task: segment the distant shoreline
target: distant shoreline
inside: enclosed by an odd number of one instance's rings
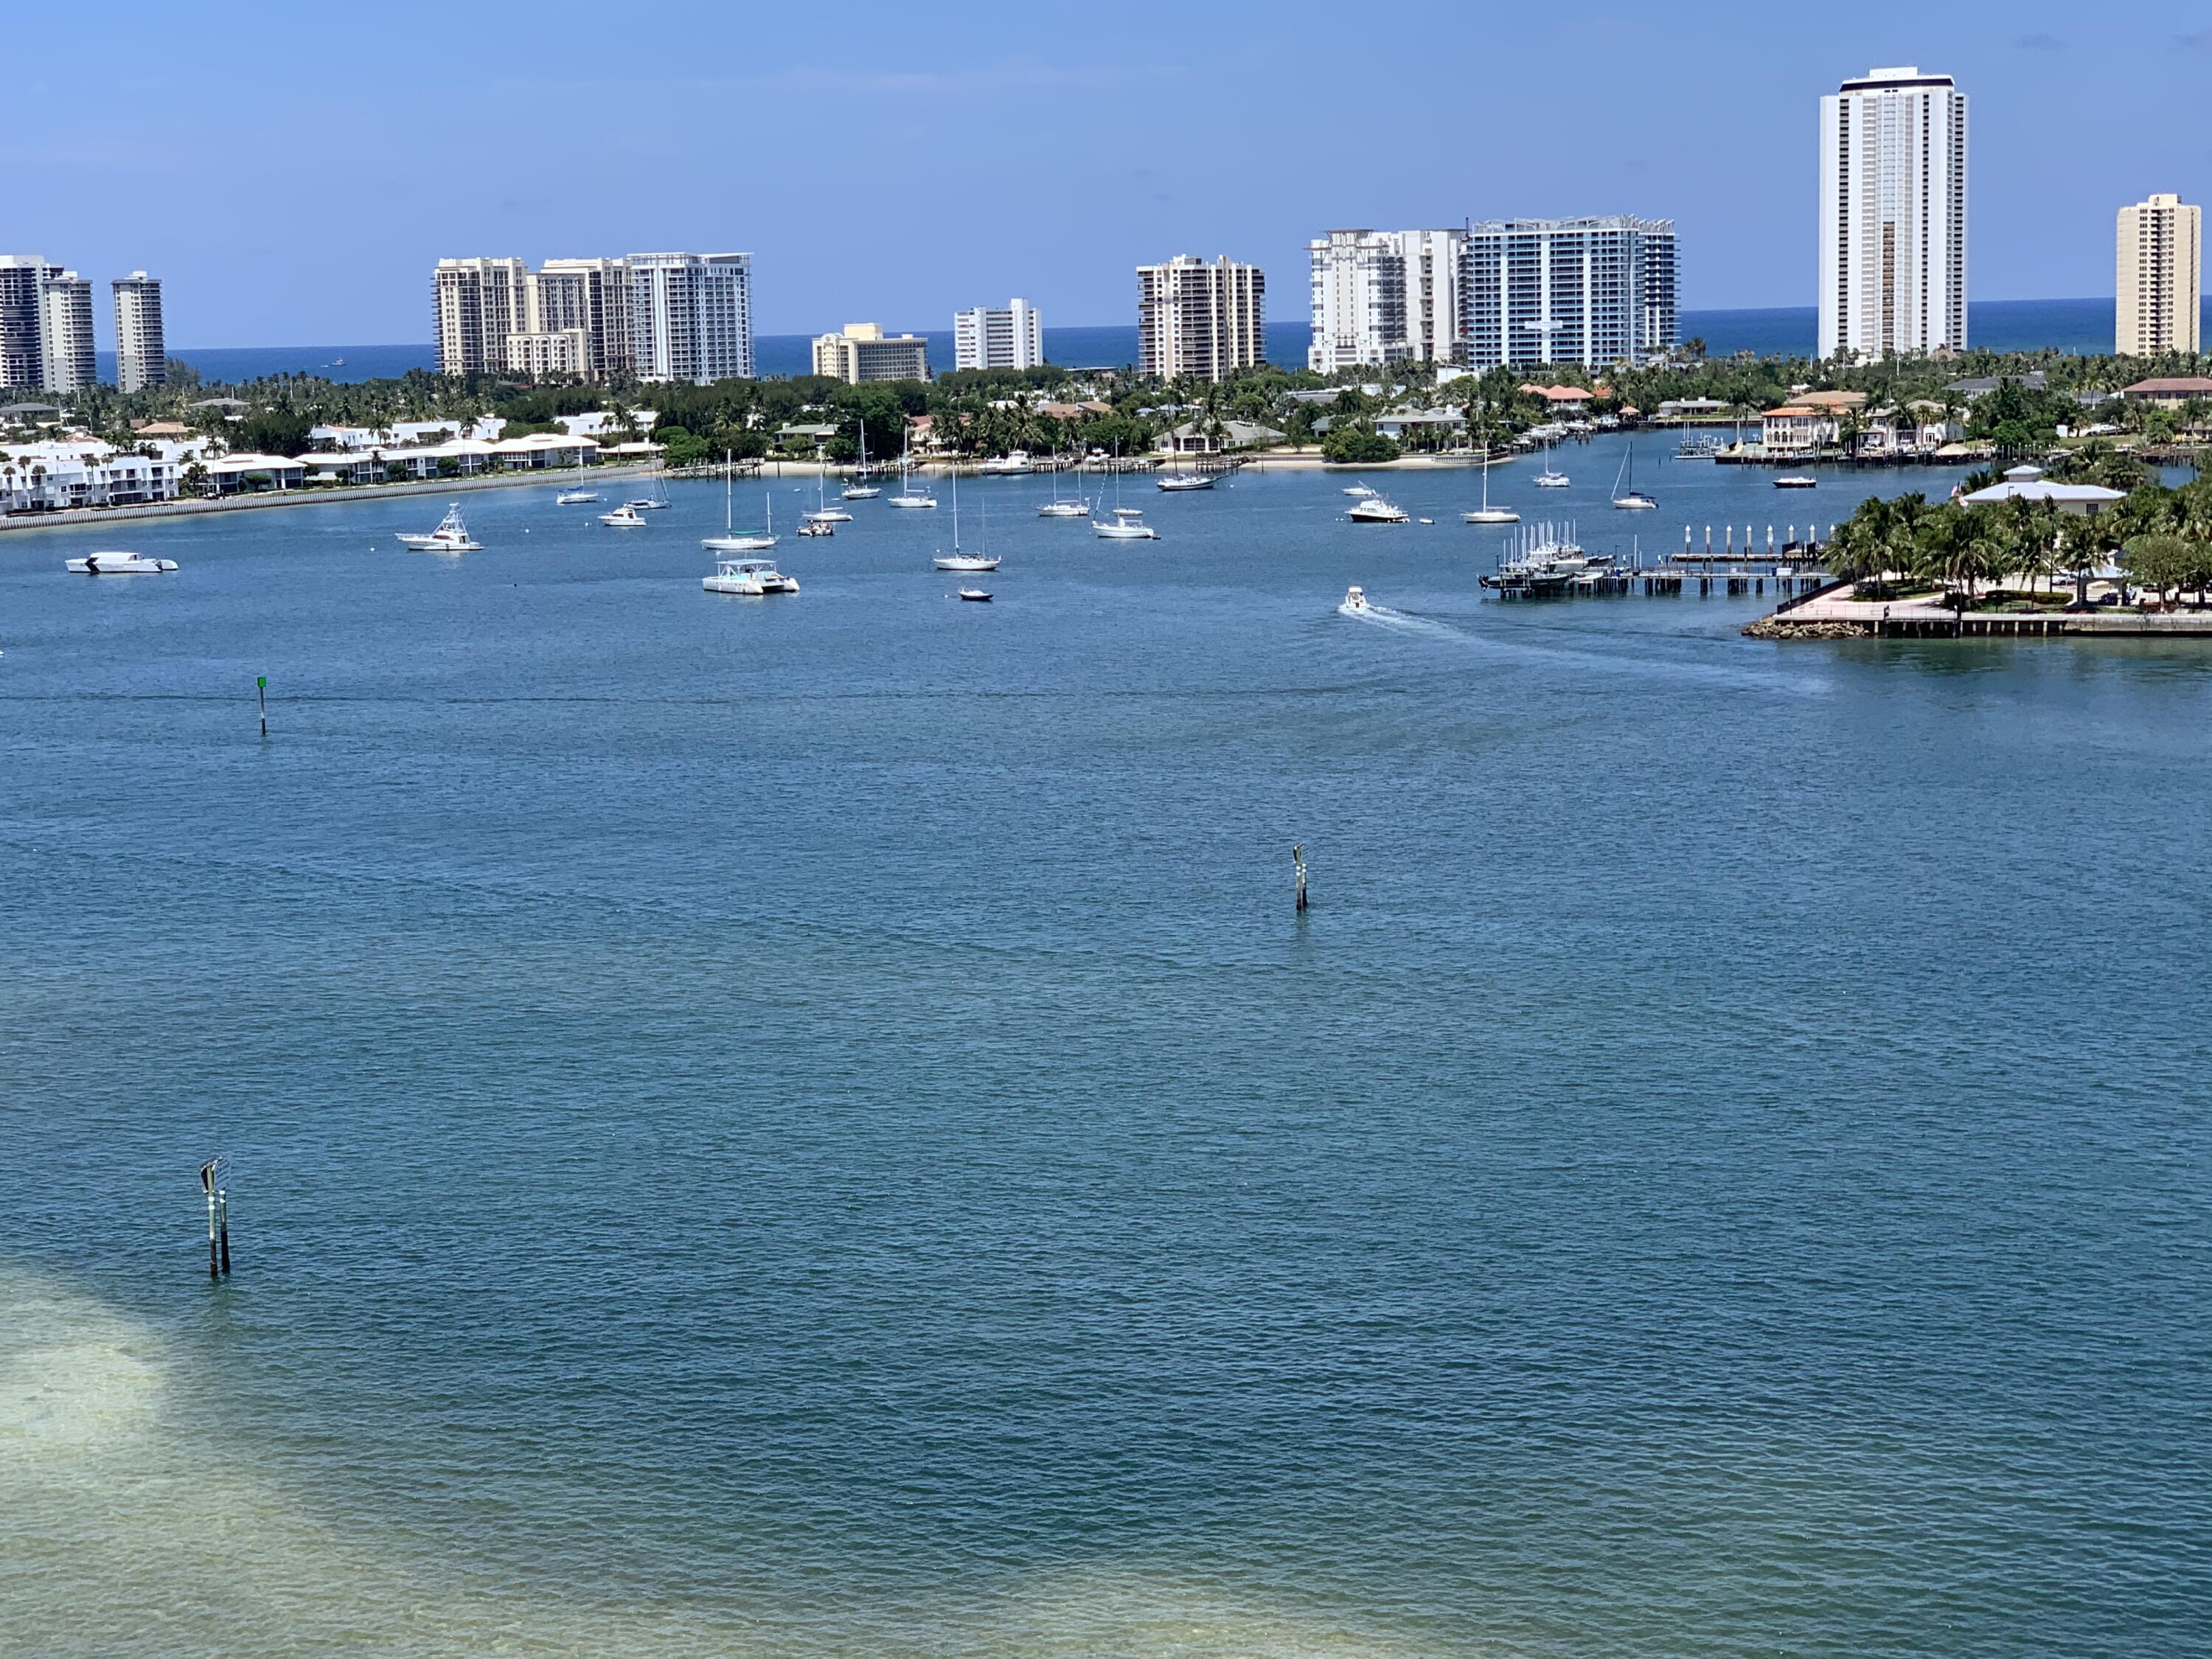
[[[217,498],[184,499],[137,506],[71,508],[52,513],[0,516],[0,532],[18,532],[195,516],[205,514],[271,509],[408,496],[447,495],[487,489],[537,485],[556,490],[574,486],[574,471],[545,469],[529,472],[356,486],[277,490]],[[657,465],[599,468],[586,475],[588,481],[623,478],[655,472]]]

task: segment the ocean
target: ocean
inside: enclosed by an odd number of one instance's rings
[[[2212,1623],[2212,1132],[2202,1007],[2212,658],[2191,642],[1764,644],[1737,633],[1770,599],[1486,603],[1476,583],[1504,537],[1458,524],[1473,473],[1374,474],[1426,526],[1352,527],[1340,475],[1277,471],[1189,496],[1124,483],[1164,536],[1133,546],[1032,516],[1043,480],[963,483],[960,539],[1003,556],[992,605],[962,605],[929,562],[952,517],[860,504],[834,538],[778,547],[802,594],[751,602],[700,592],[723,490],[694,483],[628,537],[530,487],[465,499],[482,552],[450,561],[396,548],[442,505],[422,497],[0,537],[0,1103],[10,1217],[0,1243],[0,1629],[21,1652],[896,1656],[2160,1656],[2194,1650]],[[1850,483],[1781,497],[1759,473],[1638,455],[1658,513],[1610,512],[1620,441],[1561,452],[1574,487],[1538,501],[1522,462],[1497,471],[1492,498],[1574,520],[1592,547],[1679,546],[1684,526],[1846,515]],[[198,1163],[232,1158],[234,1277],[207,1283]],[[70,579],[64,557],[118,540],[181,562],[163,578]],[[1305,846],[1315,908],[1291,912],[1291,844]],[[1955,472],[1869,477],[1940,497]]]
[[[410,368],[434,369],[434,347],[427,344],[400,345],[176,349],[210,380],[236,381],[283,373],[313,374],[343,382],[398,376]],[[2109,353],[2113,343],[2114,301],[2094,299],[1978,301],[1970,307],[1969,334],[1975,345],[1997,350],[2051,349],[2086,354]],[[1703,337],[1713,356],[1748,349],[1759,355],[1809,355],[1817,343],[1817,311],[1810,307],[1686,312],[1680,321],[1682,338]],[[1137,330],[1132,325],[1047,328],[1044,342],[1048,361],[1074,367],[1115,367],[1134,362]],[[763,335],[756,337],[756,367],[763,376],[792,376],[811,372],[811,335]],[[1285,367],[1304,368],[1310,329],[1304,321],[1269,323],[1266,331],[1269,361]],[[952,363],[951,332],[918,331],[926,334],[933,370]],[[102,353],[100,373],[111,380],[114,374],[112,354]],[[2212,338],[2212,306],[2207,306],[2207,336]]]

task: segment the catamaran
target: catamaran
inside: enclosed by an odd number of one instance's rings
[[[872,500],[879,495],[881,488],[872,482],[866,443],[866,421],[862,419],[857,422],[860,458],[858,468],[852,480],[844,486],[841,492],[842,498],[847,500]]]
[[[750,597],[778,593],[798,593],[799,583],[778,571],[773,561],[762,559],[720,559],[714,574],[702,578],[702,588],[707,592]]]
[[[412,550],[457,553],[479,550],[481,545],[469,536],[458,504],[453,503],[435,530],[427,533],[401,533],[397,537],[402,545]]]
[[[1656,499],[1648,493],[1633,487],[1633,442],[1632,439],[1626,451],[1621,468],[1618,474],[1611,504],[1616,508],[1626,510],[1650,510],[1657,507]]]

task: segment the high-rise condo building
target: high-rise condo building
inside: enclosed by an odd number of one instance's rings
[[[438,260],[434,279],[440,371],[449,375],[502,371],[507,368],[507,337],[525,329],[526,319],[526,266],[522,259],[508,258],[474,258]]]
[[[1006,308],[977,307],[954,313],[955,368],[961,369],[1030,368],[1044,364],[1040,313],[1021,298],[1013,298]]]
[[[117,385],[125,393],[166,383],[167,356],[161,282],[140,270],[111,283],[117,346]]]
[[[1454,230],[1383,232],[1359,229],[1334,231],[1308,244],[1311,265],[1312,324],[1308,366],[1319,372],[1413,361],[1451,361],[1456,354],[1460,326],[1459,289],[1464,236]]]
[[[812,343],[812,373],[854,385],[866,381],[927,380],[930,376],[925,337],[912,333],[887,337],[876,323],[848,323],[842,332],[817,337]]]
[[[628,262],[619,258],[548,259],[528,281],[527,331],[538,335],[580,331],[583,336],[582,367],[572,372],[602,378],[624,378],[636,373],[631,344],[632,308]],[[526,348],[526,356],[538,355],[538,348]]]
[[[1458,351],[1462,361],[1475,368],[1572,362],[1596,369],[1623,362],[1640,366],[1667,355],[1678,343],[1676,240],[1673,222],[1616,216],[1570,219],[1476,222],[1467,227],[1460,258]]]
[[[635,254],[627,260],[631,304],[631,349],[636,377],[647,381],[688,381],[702,385],[728,378],[753,378],[754,364],[750,301],[750,253],[696,254],[666,252]]]
[[[97,375],[94,342],[92,289],[90,282],[73,271],[49,268],[44,278],[42,297],[44,331],[44,386],[50,392],[74,391],[96,383]]]
[[[1948,76],[1923,74],[1916,66],[1875,68],[1821,99],[1819,225],[1819,351],[1823,357],[1957,351],[1966,344],[1966,173],[1967,101]]]
[[[44,289],[48,265],[40,256],[0,255],[0,388],[41,390],[45,383],[45,341],[46,328]]]
[[[1139,267],[1139,368],[1146,374],[1168,378],[1187,375],[1217,380],[1264,362],[1265,282],[1261,268],[1221,257],[1211,264],[1192,256],[1177,256],[1165,263]]]
[[[2120,208],[2118,216],[2116,352],[2124,356],[2143,356],[2197,353],[2201,349],[2202,270],[2201,209],[2182,204],[2175,194],[2153,194],[2144,202]]]

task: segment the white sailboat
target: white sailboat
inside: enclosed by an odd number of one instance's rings
[[[1115,453],[1115,490],[1116,504],[1109,519],[1103,520],[1095,518],[1091,521],[1095,537],[1106,539],[1159,539],[1158,531],[1143,521],[1141,509],[1122,507],[1120,504],[1121,489],[1121,473],[1118,465],[1119,448],[1117,444]]]
[[[872,483],[866,453],[865,418],[856,422],[859,436],[860,460],[858,469],[852,480],[844,486],[840,493],[843,500],[867,500],[876,498],[880,493],[880,487]]]
[[[1534,483],[1538,488],[1554,489],[1569,487],[1571,481],[1568,476],[1558,471],[1556,465],[1547,459],[1546,469],[1534,478]]]
[[[726,478],[726,532],[722,536],[702,538],[702,544],[706,550],[725,553],[739,553],[763,551],[776,545],[776,538],[773,532],[772,495],[763,491],[768,528],[763,532],[736,532],[732,527],[733,498],[731,481]]]
[[[957,470],[956,465],[952,477],[952,522],[953,548],[951,555],[939,554],[933,558],[933,567],[939,571],[959,572],[987,572],[997,569],[1000,562],[1000,558],[979,554],[965,554],[960,549],[957,492]]]
[[[1077,468],[1078,492],[1074,499],[1064,499],[1060,493],[1058,459],[1056,452],[1054,459],[1054,495],[1050,502],[1038,504],[1036,511],[1039,517],[1069,519],[1087,517],[1091,509],[1090,501],[1079,494],[1083,463],[1079,456]]]
[[[1482,453],[1481,466],[1483,477],[1482,502],[1478,509],[1462,512],[1462,521],[1470,524],[1510,524],[1519,522],[1518,512],[1504,507],[1492,507],[1488,501],[1487,489],[1487,475],[1490,469],[1490,453],[1486,447]]]
[[[1631,440],[1620,470],[1617,474],[1612,504],[1617,510],[1655,510],[1658,503],[1654,496],[1633,487],[1633,443]]]
[[[808,524],[822,526],[851,522],[854,515],[842,507],[831,508],[826,505],[826,463],[818,465],[817,507],[805,514],[804,518]]]
[[[925,492],[916,493],[911,483],[910,447],[902,452],[901,468],[901,488],[899,493],[887,499],[887,505],[895,508],[915,509],[933,509],[939,505],[936,497]],[[957,461],[954,476],[957,483]]]
[[[585,482],[585,470],[580,451],[577,483],[574,487],[562,490],[556,494],[556,506],[595,503],[600,499],[598,492],[586,487]]]

